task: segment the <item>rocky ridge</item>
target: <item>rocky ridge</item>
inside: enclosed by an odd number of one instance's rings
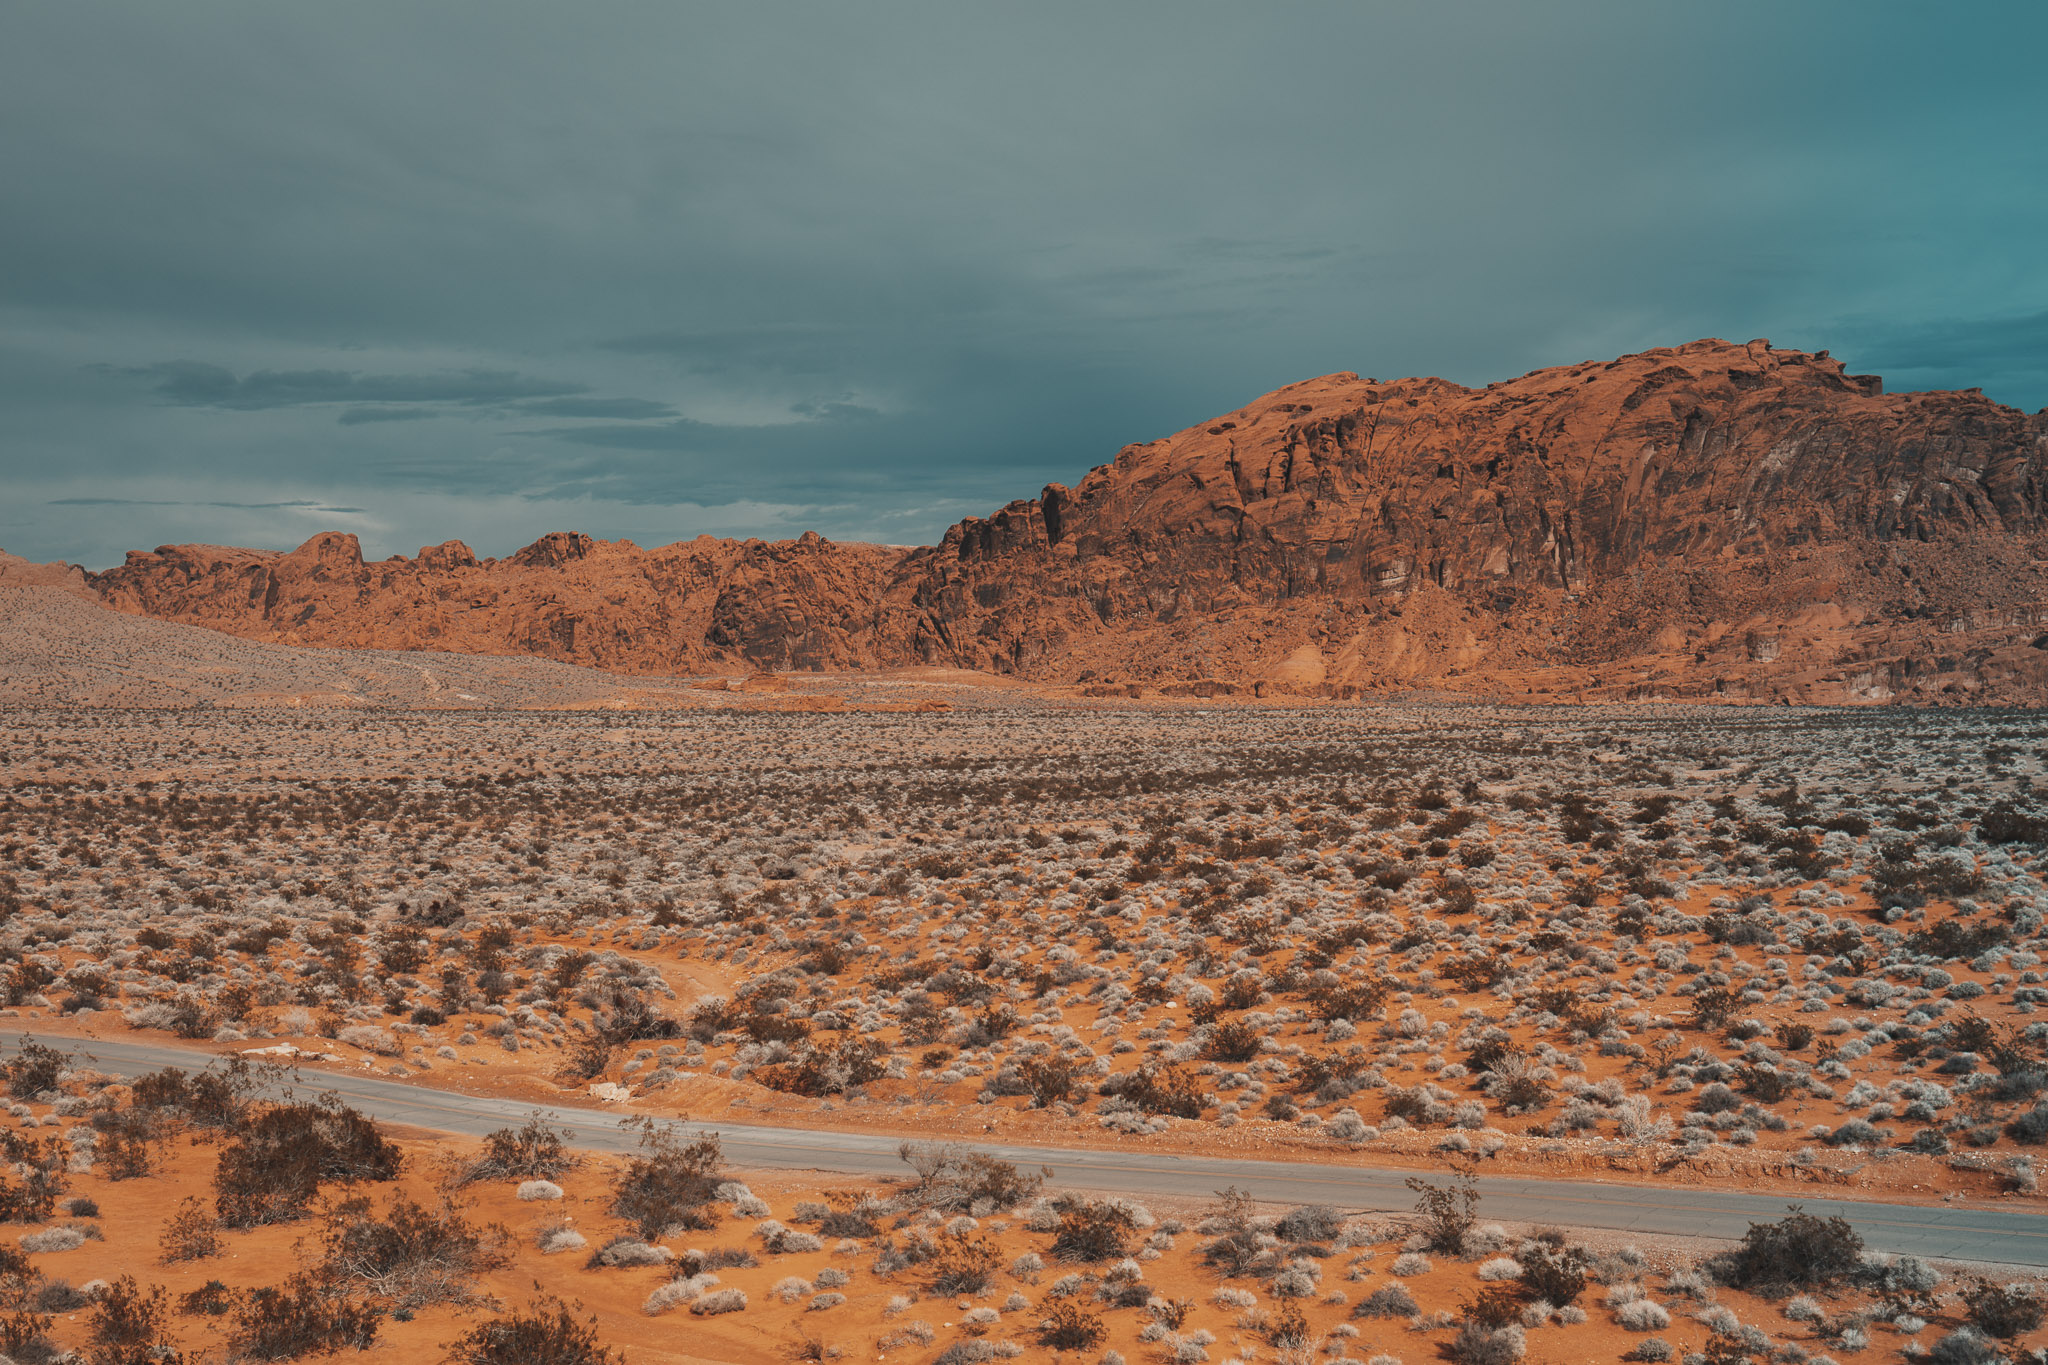
[[[1971,391],[1894,394],[1821,354],[1709,340],[1467,388],[1438,379],[1371,380],[1347,372],[1303,381],[1167,438],[1127,447],[1081,480],[956,525],[936,547],[697,539],[654,549],[556,532],[504,560],[480,560],[459,541],[367,563],[352,535],[323,533],[291,553],[168,545],[82,582],[116,609],[279,643],[525,654],[631,673],[686,673],[720,666],[824,671],[937,663],[1118,692],[1376,695],[1417,690],[1532,699],[2030,703],[2048,698],[2048,411],[2030,416]]]

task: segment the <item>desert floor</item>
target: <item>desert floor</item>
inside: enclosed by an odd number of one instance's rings
[[[1663,1181],[1863,1198],[2031,1202],[2048,1121],[2040,879],[2042,727],[2029,713],[1203,704],[1119,708],[929,677],[836,684],[844,705],[798,707],[778,693],[595,710],[230,706],[140,709],[15,706],[0,714],[8,1022],[47,1039],[178,1037],[229,1054],[284,1047],[426,1083],[718,1122],[854,1127],[921,1140],[944,1136],[1408,1165],[1437,1183],[1461,1170]],[[1049,1354],[1038,1327],[1054,1301],[1089,1304],[1105,1335],[1084,1357],[1246,1358],[1316,1347],[1329,1359],[1460,1351],[1459,1323],[1530,1230],[1491,1232],[1394,1276],[1412,1227],[1350,1217],[1292,1245],[1265,1224],[1270,1262],[1238,1276],[1217,1271],[1214,1196],[1144,1212],[1123,1245],[1150,1292],[1117,1290],[1116,1258],[1060,1264],[1054,1190],[977,1208],[876,1187],[874,1233],[777,1253],[756,1229],[823,1198],[794,1176],[744,1177],[766,1209],[728,1197],[712,1231],[673,1230],[665,1264],[584,1269],[588,1253],[542,1254],[535,1220],[571,1217],[596,1248],[620,1231],[604,1160],[578,1166],[544,1214],[489,1180],[450,1188],[435,1167],[451,1142],[412,1135],[402,1177],[358,1186],[380,1209],[395,1190],[509,1229],[510,1261],[478,1272],[467,1299],[385,1317],[375,1349],[408,1358],[543,1290],[580,1301],[631,1359],[774,1359],[804,1347],[913,1360]],[[1595,1274],[1581,1323],[1531,1313],[1531,1359],[1614,1359],[1648,1334],[1700,1350],[1724,1309],[1779,1351],[1869,1360],[1955,1330],[1968,1312],[1955,1276],[1936,1294],[1838,1283],[1817,1320],[1796,1297],[1690,1285],[1704,1247],[1638,1248],[1583,1237]],[[252,1285],[321,1261],[322,1215],[226,1234],[224,1260],[157,1265],[158,1230],[186,1196],[209,1197],[217,1137],[175,1120],[149,1175],[113,1182],[88,1152],[65,1190],[98,1202],[100,1239],[33,1257],[44,1275]],[[760,1263],[715,1272],[748,1306],[725,1314],[641,1310],[691,1247],[745,1246]],[[1005,1267],[982,1295],[935,1297],[905,1239],[990,1238]],[[78,1068],[53,1095],[18,1095],[23,1128],[135,1108],[129,1089]],[[1399,1280],[1415,1312],[1353,1318],[1363,1295]],[[1671,1321],[1655,1333],[1621,1325],[1638,1291]],[[178,1314],[179,1341],[224,1340],[216,1319]]]

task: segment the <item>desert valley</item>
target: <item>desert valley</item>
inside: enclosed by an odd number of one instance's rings
[[[9,559],[0,568],[0,958],[7,1048],[0,1352],[16,1362],[289,1359],[335,1351],[477,1362],[1069,1359],[1079,1361],[2019,1361],[2047,1350],[2038,1164],[2048,1143],[2048,766],[2040,627],[2042,423],[1963,394],[1892,398],[1818,357],[1704,343],[1472,391],[1429,381],[1312,380],[908,552],[822,542],[688,542],[652,552],[565,534],[488,564],[457,544],[368,565],[344,536],[290,554],[167,546],[103,574]],[[1720,1192],[1770,1203],[1727,1236],[1645,1211]],[[341,1096],[351,1078],[403,1083],[427,1108],[380,1121]],[[1319,1182],[1327,1197],[1275,1198],[1280,1166]],[[748,1162],[764,1129],[791,1135],[791,1155]]]
[[[1825,354],[1708,339],[1468,389],[1436,378],[1381,382],[1345,373],[1293,384],[1167,438],[1128,447],[1081,479],[960,522],[930,547],[699,538],[653,549],[558,531],[501,560],[482,561],[461,541],[367,563],[354,535],[322,532],[289,553],[184,544],[134,552],[105,573],[10,562],[0,579],[70,587],[124,612],[274,643],[532,656],[635,675],[949,667],[1095,690],[1098,694],[1388,696],[1424,689],[1511,700],[1985,704],[2035,703],[2048,691],[2048,478],[2048,413],[2025,414],[1973,392],[1892,394]]]

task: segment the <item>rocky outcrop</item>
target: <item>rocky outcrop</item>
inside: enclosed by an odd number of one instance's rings
[[[77,566],[62,562],[39,564],[0,550],[0,588],[56,588],[78,596],[91,597],[95,595],[87,580],[86,572]]]
[[[1382,382],[1344,373],[1302,382],[1168,438],[1129,447],[1081,480],[952,527],[940,545],[911,551],[827,542],[689,541],[653,550],[556,532],[503,561],[479,560],[459,541],[366,565],[352,536],[324,534],[289,554],[170,545],[89,580],[120,609],[286,642],[528,653],[626,671],[670,672],[736,663],[758,669],[832,669],[932,662],[1114,689],[1209,681],[1267,694],[1368,695],[1418,688],[1522,697],[2036,701],[2048,696],[2048,472],[2048,413],[2029,416],[1970,392],[1890,395],[1826,355],[1704,341],[1469,389],[1431,378]]]
[[[630,673],[686,672],[737,661],[782,668],[860,667],[878,662],[866,648],[869,630],[845,626],[848,613],[878,596],[886,570],[903,556],[900,550],[834,545],[816,536],[778,545],[702,538],[646,552],[628,542],[601,542],[581,534],[553,533],[504,560],[480,560],[460,541],[422,549],[417,556],[365,563],[354,536],[328,533],[287,554],[178,544],[129,554],[125,565],[90,579],[108,603],[121,610],[279,643],[365,648],[458,650],[472,653],[527,654]]]
[[[1971,392],[1892,395],[1825,355],[1708,342],[1547,371],[1474,390],[1431,379],[1382,383],[1345,373],[1303,382],[1167,439],[1130,447],[1079,482],[957,527],[910,570],[927,616],[926,655],[1033,672],[1096,656],[1105,634],[1142,640],[1107,659],[1122,676],[1263,678],[1280,691],[1427,686],[1498,694],[1878,700],[1907,693],[1964,697],[2038,695],[2048,581],[2042,543],[2048,413],[2030,417]]]

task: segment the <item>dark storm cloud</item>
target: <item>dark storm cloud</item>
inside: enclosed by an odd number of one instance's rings
[[[100,497],[72,497],[46,500],[45,506],[73,507],[154,506],[179,506],[187,505],[179,500],[155,499],[135,499]]]
[[[619,424],[547,429],[530,434],[588,446],[630,451],[719,452],[732,453],[786,448],[788,435],[782,427],[747,428],[703,423],[684,418],[656,424],[630,425]]]
[[[1970,385],[2029,409],[2047,402],[2048,84],[2037,75],[2048,11],[2036,3],[1943,8],[1738,0],[1711,8],[1630,4],[950,5],[567,6],[506,0],[309,6],[111,3],[11,7],[0,28],[0,447],[0,546],[34,557],[117,563],[126,546],[184,539],[290,547],[324,524],[345,525],[375,554],[461,536],[496,554],[551,528],[660,541],[708,530],[932,541],[963,511],[989,509],[1282,384],[1339,369],[1476,382],[1711,335],[1828,349],[1893,386]]]
[[[850,363],[862,344],[858,328],[811,325],[783,325],[692,333],[673,331],[607,339],[597,344],[603,349],[634,355],[668,357],[691,371],[707,375],[770,374],[793,376],[828,375]]]
[[[890,420],[872,408],[844,400],[796,403],[790,409],[791,420],[773,424],[755,425],[714,424],[683,418],[657,423],[593,425],[550,429],[539,434],[579,444],[626,450],[686,450],[767,451],[833,447],[854,436],[856,428],[872,428]],[[904,435],[905,422],[892,423],[897,435]]]
[[[615,419],[653,419],[675,416],[675,409],[668,404],[633,398],[555,398],[518,404],[518,411],[536,415],[572,418]]]
[[[384,407],[380,408],[349,408],[342,411],[336,419],[340,425],[349,426],[386,422],[426,420],[438,415],[433,409]]]
[[[170,499],[137,499],[102,497],[74,497],[48,500],[48,506],[108,507],[207,507],[231,510],[259,511],[282,510],[306,510],[339,514],[357,514],[365,512],[365,508],[329,505],[309,500],[291,500],[279,502],[249,503],[216,500],[199,502]]]
[[[1856,337],[1856,348],[1870,363],[1894,372],[1980,377],[1968,382],[1973,387],[1994,375],[2005,377],[2030,373],[2037,377],[2048,377],[2048,309],[2027,314],[1918,321],[1905,324],[1867,322],[1847,329]]]
[[[340,370],[258,371],[240,378],[220,365],[177,360],[148,367],[147,373],[160,379],[153,391],[173,403],[240,409],[259,409],[330,403],[450,403],[477,406],[585,392],[586,386],[537,379],[506,371],[473,370],[454,374],[358,374]],[[373,414],[356,420],[380,420]]]

